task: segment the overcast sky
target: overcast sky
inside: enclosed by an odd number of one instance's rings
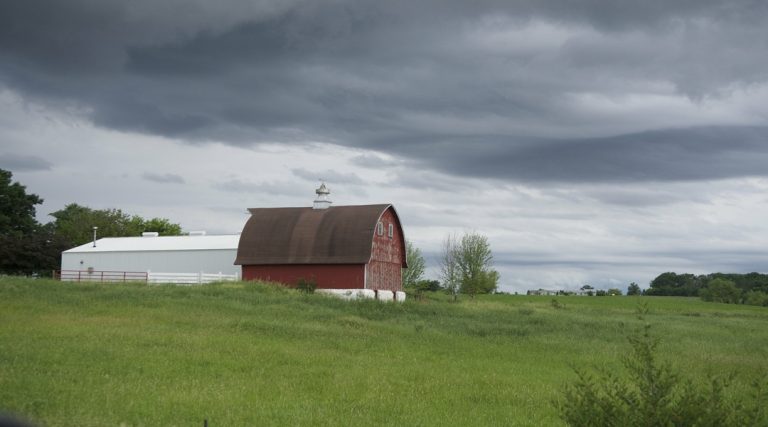
[[[115,208],[148,217],[166,217],[188,229],[230,234],[241,230],[249,206],[310,206],[320,177],[327,181],[335,204],[393,203],[401,216],[407,237],[426,253],[435,276],[433,259],[447,233],[479,232],[489,237],[504,291],[523,291],[536,288],[621,287],[633,281],[643,286],[663,271],[700,273],[768,271],[768,2],[692,0],[349,1],[5,0],[0,3],[0,166],[46,201],[38,210],[40,220],[71,202],[95,208]]]

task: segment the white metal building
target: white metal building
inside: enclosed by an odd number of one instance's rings
[[[234,265],[240,235],[200,235],[178,236],[158,236],[153,232],[141,237],[98,238],[95,245],[91,242],[62,252],[61,270],[80,271],[154,272],[161,273],[221,273],[229,275],[240,275],[240,265]]]

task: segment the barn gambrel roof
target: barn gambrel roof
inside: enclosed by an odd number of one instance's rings
[[[371,257],[372,245],[376,224],[388,209],[392,209],[402,236],[402,228],[399,217],[391,204],[378,204],[376,205],[334,206],[324,209],[317,209],[298,207],[248,209],[252,215],[245,225],[240,238],[235,265],[318,264],[367,264]],[[403,240],[403,255],[402,266],[407,267]]]

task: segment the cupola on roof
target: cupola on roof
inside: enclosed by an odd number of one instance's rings
[[[330,193],[330,190],[323,181],[320,187],[316,191],[317,197],[314,201],[313,205],[313,209],[325,209],[329,208],[332,202],[328,197]]]

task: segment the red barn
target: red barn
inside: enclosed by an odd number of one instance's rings
[[[291,207],[285,208],[261,208],[249,209],[251,217],[245,225],[240,238],[235,265],[242,265],[242,277],[246,280],[256,279],[279,282],[292,286],[302,279],[314,279],[319,289],[364,289],[402,291],[401,269],[407,267],[404,235],[399,218],[393,206],[389,204],[330,207],[329,192],[324,184],[317,190],[318,198],[312,208]]]

